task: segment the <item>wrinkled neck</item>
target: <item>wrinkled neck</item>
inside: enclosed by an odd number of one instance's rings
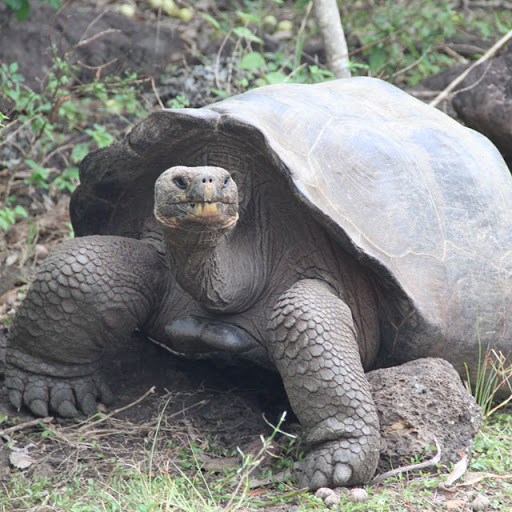
[[[206,308],[220,313],[238,312],[247,308],[253,302],[256,295],[256,288],[261,281],[256,273],[247,267],[248,262],[247,253],[246,237],[237,235],[236,230],[219,231],[209,230],[198,232],[181,232],[175,230],[163,231],[166,244],[167,258],[173,273],[180,286]]]
[[[198,230],[194,231],[189,229],[171,228],[173,229],[163,227],[163,231],[167,249],[174,253],[179,260],[179,264],[185,264],[191,255],[195,255],[213,253],[222,240],[232,230],[220,229],[212,229]]]

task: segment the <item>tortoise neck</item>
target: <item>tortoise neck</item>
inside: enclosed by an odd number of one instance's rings
[[[232,313],[243,311],[249,307],[257,294],[256,288],[261,281],[255,272],[246,272],[247,259],[246,255],[247,249],[244,245],[244,237],[239,236],[235,230],[220,231],[208,230],[208,231],[180,233],[176,230],[164,232],[167,256],[172,271],[180,286],[207,309],[217,312]]]
[[[170,228],[163,227],[164,239],[166,243],[166,249],[174,254],[178,259],[177,263],[180,269],[194,255],[202,255],[206,257],[215,251],[221,241],[227,234],[231,230],[221,229],[209,229],[193,231],[188,229]]]

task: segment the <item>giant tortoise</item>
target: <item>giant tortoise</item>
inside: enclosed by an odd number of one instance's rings
[[[180,352],[232,351],[274,366],[280,372],[292,407],[304,429],[307,450],[303,480],[311,489],[368,482],[376,468],[379,446],[378,420],[364,370],[427,356],[446,358],[461,372],[477,370],[479,348],[490,346],[508,355],[512,345],[512,179],[497,149],[484,137],[385,82],[369,78],[355,78],[314,85],[278,85],[261,88],[200,109],[157,110],[137,124],[122,141],[87,155],[80,168],[81,183],[72,198],[70,212],[77,238],[65,242],[46,259],[14,321],[8,344],[6,379],[10,400],[18,408],[24,404],[36,415],[46,415],[50,409],[63,416],[95,412],[97,398],[106,400],[109,393],[98,374],[105,348],[136,329]]]

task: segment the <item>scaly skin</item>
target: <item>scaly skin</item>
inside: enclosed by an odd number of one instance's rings
[[[23,403],[37,416],[48,416],[49,409],[66,418],[77,415],[79,409],[88,414],[95,413],[97,397],[106,402],[112,397],[98,375],[103,353],[108,346],[127,339],[136,328],[142,328],[159,307],[166,285],[168,271],[154,249],[142,242],[122,237],[94,236],[66,241],[44,261],[38,274],[18,312],[10,332],[6,358],[6,384],[11,402],[18,410]]]
[[[272,313],[270,324],[271,335],[270,354],[282,377],[292,407],[305,430],[308,450],[301,484],[313,490],[323,487],[353,485],[367,482],[375,472],[379,457],[379,427],[377,413],[361,363],[352,316],[349,307],[331,291],[325,283],[315,280],[301,280],[281,296]]]
[[[46,416],[50,409],[63,416],[75,416],[79,409],[89,414],[95,411],[97,398],[104,400],[109,396],[97,373],[106,347],[128,337],[133,330],[148,328],[151,334],[164,331],[171,345],[230,349],[243,352],[255,348],[258,342],[265,346],[282,377],[292,406],[305,430],[308,450],[302,484],[314,489],[324,486],[352,485],[367,482],[373,474],[379,457],[378,419],[364,374],[358,344],[364,349],[372,340],[373,324],[377,325],[371,302],[364,314],[358,325],[368,325],[368,333],[356,331],[350,308],[322,278],[336,276],[338,265],[331,267],[313,250],[319,260],[288,259],[299,239],[260,237],[256,229],[265,230],[265,224],[254,223],[250,237],[235,229],[239,214],[236,185],[226,170],[216,167],[191,168],[179,166],[163,172],[155,184],[155,217],[162,227],[169,265],[165,265],[155,250],[144,242],[118,237],[101,236],[80,238],[65,243],[46,260],[15,320],[8,345],[6,380],[11,402],[18,408],[24,403],[35,415]],[[284,284],[272,274],[276,264],[289,273]],[[349,304],[355,290],[339,284]],[[314,275],[316,261],[320,261],[317,279],[304,279],[303,274]],[[270,214],[259,210],[254,214],[260,221]],[[175,293],[175,278],[185,292]],[[300,266],[293,275],[294,264]]]

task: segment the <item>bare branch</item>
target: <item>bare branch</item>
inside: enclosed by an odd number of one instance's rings
[[[74,49],[77,49],[85,46],[88,45],[94,41],[106,35],[117,33],[121,33],[123,32],[119,29],[107,29],[103,31],[94,35],[87,39],[79,41],[74,47]]]
[[[156,387],[152,386],[149,390],[140,397],[134,401],[103,416],[99,419],[93,421],[93,418],[89,418],[69,428],[75,428],[79,427],[79,430],[84,429],[90,429],[91,427],[104,422],[115,415],[128,409],[136,405],[141,402],[150,395],[156,391]]]
[[[340,16],[336,0],[312,0],[314,13],[322,37],[327,58],[328,66],[337,78],[350,78],[348,51]]]

